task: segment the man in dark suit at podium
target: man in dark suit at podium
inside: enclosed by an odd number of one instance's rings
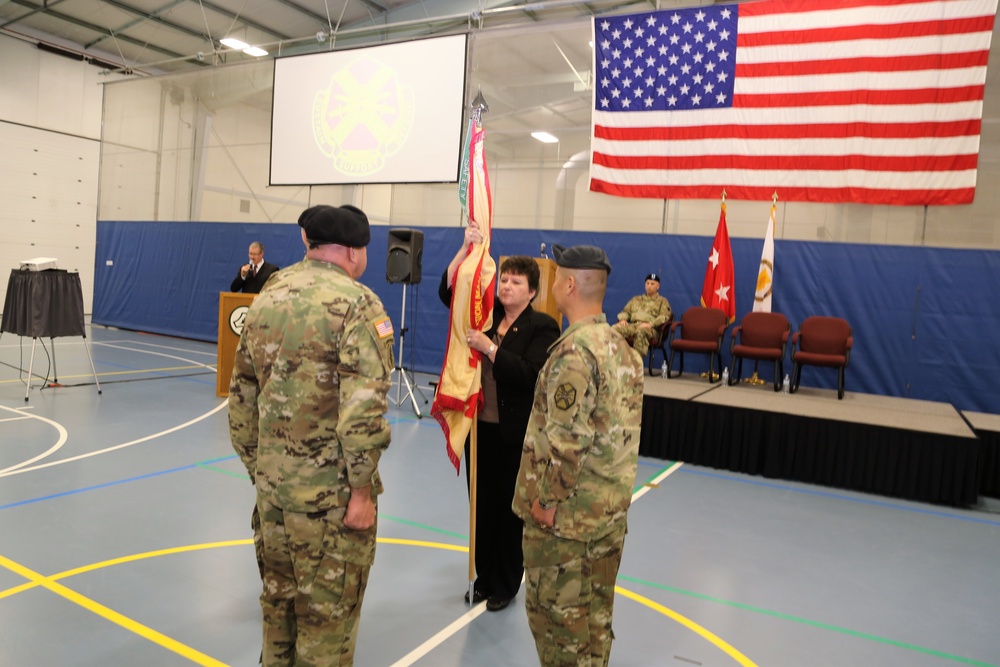
[[[278,266],[264,261],[264,247],[260,242],[256,241],[249,245],[249,262],[240,268],[236,277],[231,284],[230,292],[259,293],[271,274],[279,270]]]

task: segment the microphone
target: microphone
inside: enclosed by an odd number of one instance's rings
[[[543,241],[540,246],[541,257],[543,258],[547,258],[546,251],[546,245]]]

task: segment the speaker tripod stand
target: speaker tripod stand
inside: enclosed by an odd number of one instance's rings
[[[403,283],[402,301],[399,336],[399,350],[393,373],[397,374],[397,391],[395,404],[398,408],[407,397],[410,401],[414,411],[418,418],[422,418],[422,413],[418,405],[414,392],[419,393],[425,404],[429,401],[415,384],[411,372],[406,369],[403,364],[403,356],[407,329],[405,325],[407,284]],[[407,389],[406,396],[402,397],[402,388],[405,383]]]

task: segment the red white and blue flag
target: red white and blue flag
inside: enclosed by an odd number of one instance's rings
[[[713,198],[724,188],[731,199],[766,200],[778,189],[786,201],[839,202],[898,205],[957,205],[974,201],[985,81],[997,0],[765,0],[740,4],[714,5],[594,18],[595,72],[592,130],[591,190],[618,196],[654,198]]]

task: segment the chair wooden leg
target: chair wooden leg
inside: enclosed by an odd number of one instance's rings
[[[683,372],[683,351],[680,355],[680,365],[679,372],[675,375],[672,374],[673,363],[675,351],[677,350],[671,349],[667,367],[667,378],[679,377]]]
[[[840,366],[838,370],[838,400],[842,400],[844,394],[845,388],[844,371],[844,367]]]
[[[798,391],[802,367],[798,362],[794,362],[793,366],[792,381],[791,379],[790,393],[795,393]]]
[[[734,359],[735,372],[730,374],[729,383],[731,385],[739,382],[742,376],[743,357],[739,357]]]
[[[719,380],[713,379],[716,375],[714,371],[715,358],[716,356],[714,352],[710,353],[708,375],[708,379],[711,384]],[[718,375],[718,379],[721,379],[721,369]],[[719,360],[721,367],[721,354]]]
[[[783,381],[783,360],[777,359],[775,362],[774,389],[775,392],[779,392],[781,389],[781,385]]]

